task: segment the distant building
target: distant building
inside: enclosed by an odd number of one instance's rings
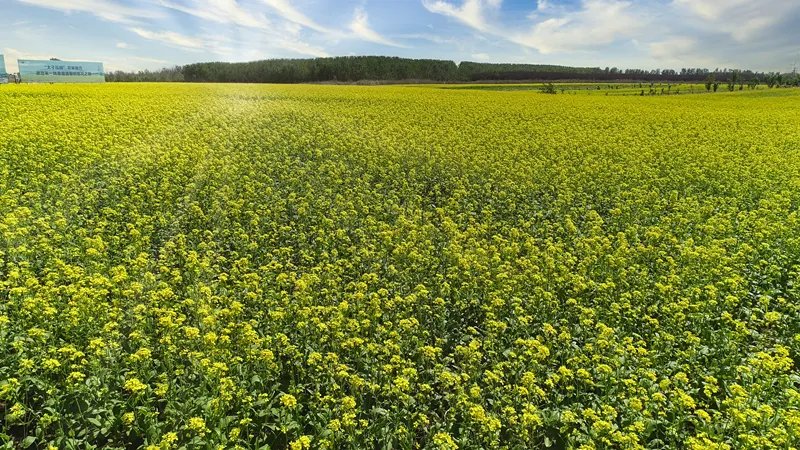
[[[8,73],[7,75],[5,64],[4,57],[1,53],[0,56],[0,84],[4,84],[8,83]]]
[[[98,62],[67,61],[55,60],[22,60],[18,60],[20,80],[24,83],[101,83],[105,82],[105,75],[102,63]]]

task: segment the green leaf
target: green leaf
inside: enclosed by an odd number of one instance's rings
[[[95,426],[99,428],[102,428],[102,423],[96,418],[88,418],[87,421],[88,422]]]

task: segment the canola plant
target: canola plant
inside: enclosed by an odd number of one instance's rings
[[[483,91],[413,86],[384,87],[167,84],[23,85],[0,89],[0,440],[6,448],[534,449],[791,449],[800,447],[800,128],[796,119],[800,92],[791,89],[654,97],[543,95],[534,91]]]

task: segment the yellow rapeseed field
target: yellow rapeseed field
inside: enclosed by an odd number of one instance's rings
[[[456,449],[791,449],[800,447],[800,102],[798,89],[664,96],[545,95],[538,92],[403,87],[107,84],[94,86],[30,85],[0,87],[0,441],[7,448],[89,448]]]

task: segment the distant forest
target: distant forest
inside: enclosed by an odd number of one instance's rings
[[[705,82],[712,79],[718,82],[758,82],[773,85],[800,84],[800,78],[795,74],[767,73],[744,70],[685,68],[679,70],[665,69],[648,70],[548,65],[463,62],[457,65],[454,61],[376,56],[347,56],[339,57],[300,59],[275,59],[238,63],[214,62],[198,63],[152,71],[128,72],[117,71],[106,75],[106,80],[111,82],[144,81],[226,82],[233,83],[285,83],[374,81],[379,82],[404,81],[457,82],[488,81],[574,81],[642,81]]]

